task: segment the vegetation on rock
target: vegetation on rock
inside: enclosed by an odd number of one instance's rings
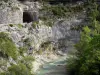
[[[0,59],[3,59],[1,60],[0,61],[0,68],[2,68],[2,66],[3,66],[7,68],[7,69],[3,71],[5,72],[0,73],[0,75],[33,75],[31,73],[32,65],[32,61],[34,61],[34,59],[30,54],[30,57],[27,53],[27,47],[21,47],[17,48],[15,44],[12,40],[7,33],[1,32],[0,33]],[[7,63],[11,64],[9,65],[11,66],[7,67]],[[10,58],[14,58],[12,60],[14,61],[11,61]],[[27,55],[26,56],[24,55],[26,52]],[[10,60],[10,62],[8,61]]]
[[[100,20],[98,16],[100,16],[100,14],[98,10],[98,6],[95,0],[87,0],[89,1],[85,4],[79,5],[81,4],[77,4],[73,6],[69,4],[67,6],[66,3],[68,2],[72,2],[77,0],[67,0],[64,2],[65,0],[41,0],[45,2],[43,2],[43,6],[40,10],[41,13],[39,17],[41,20],[45,21],[46,25],[48,26],[52,26],[55,20],[64,18],[72,16],[76,13],[80,13],[82,11],[86,8],[87,10],[87,17],[88,23],[87,27],[86,25],[82,27],[79,26],[71,29],[80,30],[80,29],[82,30],[80,40],[75,46],[76,50],[77,50],[75,54],[74,58],[72,58],[70,63],[69,64],[69,71],[70,71],[72,75],[100,75],[100,24]],[[32,43],[30,39],[31,38],[27,38],[23,40],[24,46],[22,47],[17,48],[15,44],[12,40],[7,33],[1,32],[0,33],[0,58],[2,58],[4,59],[3,62],[1,63],[0,64],[0,68],[2,66],[7,66],[2,63],[5,63],[5,64],[9,63],[10,65],[4,72],[0,73],[0,75],[32,75],[31,73],[32,65],[32,61],[34,61],[34,58],[30,55],[28,54],[28,50],[29,50],[32,44]],[[51,42],[49,41],[45,42],[43,42],[40,46],[40,50],[38,50],[38,54],[41,54],[43,51],[48,50],[53,50],[57,49],[53,47]],[[33,22],[32,24],[32,28],[37,28],[38,24],[38,22]],[[20,30],[23,26],[24,25],[19,24],[17,25]],[[9,62],[10,57],[16,63],[14,64],[13,62]],[[54,2],[54,1],[58,3],[53,5],[52,6],[52,2]],[[11,27],[15,26],[13,24],[9,24],[10,28]],[[16,7],[14,7],[14,10],[19,9]],[[9,1],[7,0],[1,0],[4,1]],[[7,61],[5,60],[4,58],[8,59],[7,60]],[[2,61],[3,60],[0,60],[0,62]],[[86,5],[85,7],[83,6]],[[60,47],[61,49],[61,46]]]
[[[73,6],[69,4],[65,4],[65,5],[60,2],[59,3],[59,4],[52,5],[48,3],[44,2],[44,3],[41,9],[40,8],[40,12],[43,14],[39,16],[40,19],[44,21],[45,21],[45,22],[47,26],[51,26],[55,24],[52,24],[58,19],[67,18],[65,17],[70,18],[72,15],[73,17],[75,13],[78,13],[84,10],[85,9],[84,4],[85,3],[78,5],[79,4],[73,5]]]
[[[10,56],[15,59],[17,58],[18,52],[17,48],[14,43],[11,39],[12,38],[9,38],[7,33],[1,32],[0,33],[0,51],[4,56],[7,55],[5,56]]]
[[[74,58],[72,58],[69,64],[70,71],[71,75],[100,75],[100,46],[99,48],[100,44],[100,24],[96,18],[97,18],[98,14],[97,5],[95,0],[90,0],[88,4],[88,9],[87,13],[88,23],[89,25],[85,27],[83,27],[83,32],[82,30],[81,37],[79,43],[76,44],[75,47],[77,51],[75,54]]]
[[[23,64],[20,64],[16,65],[12,65],[12,66],[8,68],[8,71],[0,74],[1,75],[32,75],[28,68]]]

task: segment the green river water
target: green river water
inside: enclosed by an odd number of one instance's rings
[[[62,58],[60,58],[57,60],[44,64],[43,67],[41,67],[38,71],[36,75],[67,75],[66,64],[66,58],[64,57]]]

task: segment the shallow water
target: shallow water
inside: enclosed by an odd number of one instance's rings
[[[36,75],[67,75],[66,64],[66,58],[64,57],[65,58],[61,58],[52,62],[44,64],[43,67],[41,67],[38,71]]]

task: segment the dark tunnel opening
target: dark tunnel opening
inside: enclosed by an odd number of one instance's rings
[[[17,0],[23,2],[27,0]]]
[[[31,12],[23,12],[23,22],[26,23],[26,22],[29,23],[33,21],[33,16]]]
[[[23,2],[28,1],[32,2],[35,1],[39,1],[37,0],[19,0],[17,1]]]

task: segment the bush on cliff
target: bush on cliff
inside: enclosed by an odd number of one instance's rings
[[[100,75],[100,24],[96,19],[96,18],[98,14],[97,15],[98,10],[97,9],[97,5],[95,4],[95,0],[90,0],[89,3],[90,3],[89,8],[91,8],[90,11],[88,9],[87,14],[91,13],[92,14],[88,15],[87,16],[89,20],[89,22],[88,20],[89,24],[88,26],[83,28],[83,32],[82,30],[80,41],[75,45],[75,47],[77,51],[74,58],[70,60],[72,60],[73,61],[69,63],[69,66],[71,75]],[[95,6],[92,5],[94,4]]]
[[[18,55],[17,49],[14,43],[11,39],[12,38],[9,38],[7,33],[1,32],[0,33],[0,53],[1,51],[4,56],[8,56],[13,58],[16,59],[17,57],[17,53]]]
[[[16,65],[12,65],[12,66],[8,68],[8,71],[0,74],[1,75],[32,75],[28,68],[23,64],[20,64]]]

